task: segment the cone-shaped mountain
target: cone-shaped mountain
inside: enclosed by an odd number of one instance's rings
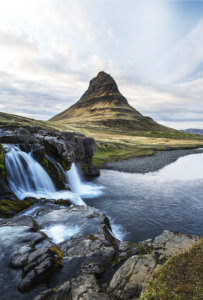
[[[91,126],[96,126],[94,127],[102,126],[126,130],[153,131],[167,131],[172,129],[170,129],[157,123],[150,118],[144,116],[132,107],[129,104],[127,100],[120,92],[114,79],[108,74],[102,71],[94,78],[90,82],[88,89],[76,103],[61,113],[53,117],[50,121],[59,121],[63,123],[84,127]]]

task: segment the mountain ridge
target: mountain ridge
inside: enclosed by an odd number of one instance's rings
[[[126,98],[121,94],[115,81],[112,76],[102,71],[97,74],[97,76],[90,80],[89,87],[77,102],[65,110],[50,119],[50,121],[54,121],[81,126],[104,126],[110,128],[119,128],[123,130],[155,131],[169,131],[173,130],[154,121],[152,118],[144,116],[129,104]]]

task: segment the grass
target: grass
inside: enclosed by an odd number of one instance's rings
[[[88,123],[88,119],[83,122],[75,124],[66,123],[61,121],[41,121],[5,113],[0,113],[0,126],[9,128],[33,126],[43,129],[73,132],[77,134],[83,134],[96,140],[97,145],[93,160],[93,164],[100,167],[105,163],[115,161],[119,159],[127,159],[133,157],[139,156],[152,155],[155,150],[184,149],[188,149],[200,147],[203,147],[203,136],[200,136],[173,130],[166,132],[142,131],[135,131],[118,128],[112,128],[105,126],[99,126],[94,124]]]
[[[197,300],[203,299],[203,239],[197,242],[188,250],[180,253],[176,255],[171,258],[156,272],[154,274],[148,284],[145,291],[140,299],[143,300],[184,300]]]
[[[148,148],[149,149],[138,148],[125,146],[123,145],[106,143],[101,146],[101,144],[97,144],[96,150],[94,155],[93,158],[93,165],[98,166],[96,167],[101,168],[104,163],[111,162],[115,161],[119,159],[128,159],[133,157],[149,155],[153,155],[154,151]]]

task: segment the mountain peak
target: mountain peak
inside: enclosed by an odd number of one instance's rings
[[[118,92],[118,88],[116,83],[112,76],[103,71],[100,71],[97,76],[93,78],[90,82],[88,90],[90,89],[92,91],[111,91]]]
[[[158,131],[166,131],[167,129],[163,126],[155,122],[150,117],[145,117],[130,105],[125,97],[121,94],[115,81],[112,76],[101,70],[91,81],[90,79],[89,87],[79,100],[73,105],[50,120],[55,121],[59,121],[68,124],[72,124],[85,127],[92,126],[98,127],[103,126],[121,130]]]

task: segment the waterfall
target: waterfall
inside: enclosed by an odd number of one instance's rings
[[[66,175],[70,185],[73,192],[79,194],[81,193],[83,187],[81,179],[79,173],[75,164],[76,163],[72,163],[71,168],[70,170],[66,172]]]
[[[29,154],[20,150],[17,146],[6,146],[6,162],[5,160],[8,181],[13,192],[21,198],[22,194],[31,192],[34,193],[40,192],[44,193],[47,191],[54,193],[56,190],[52,181],[50,177],[39,163],[33,159],[30,152]]]
[[[81,177],[80,176],[79,172],[75,163],[72,163],[70,170],[65,172],[66,178],[67,183],[69,183],[73,192],[79,195],[84,198],[94,198],[99,196],[103,193],[102,191],[104,187],[93,183],[83,181]]]
[[[6,153],[6,158],[5,162],[7,174],[7,178],[12,191],[16,194],[19,199],[23,199],[26,197],[30,197],[52,199],[69,199],[73,203],[77,205],[85,205],[85,204],[79,195],[73,193],[69,191],[64,190],[60,191],[56,191],[54,184],[49,176],[43,168],[32,156],[31,152],[27,153],[20,150],[17,146],[11,145],[4,145]],[[76,190],[73,187],[73,192]]]

